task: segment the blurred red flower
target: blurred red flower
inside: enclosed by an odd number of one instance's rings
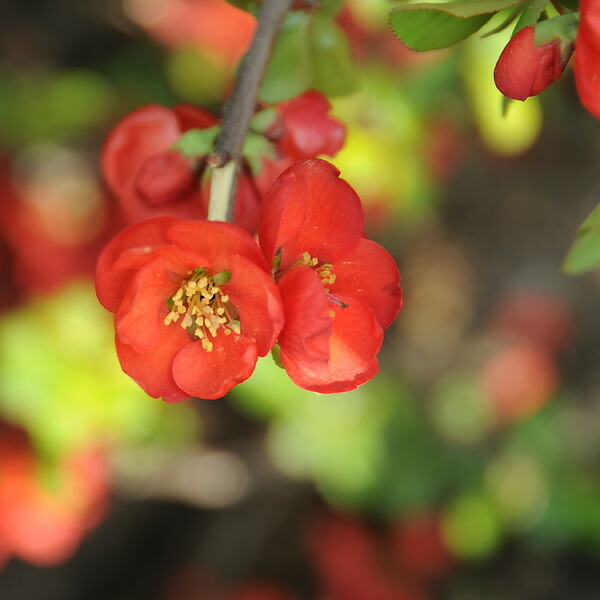
[[[310,90],[297,97],[278,104],[277,108],[281,121],[272,132],[272,136],[283,155],[294,161],[315,157],[320,154],[334,156],[343,146],[345,139],[345,125],[329,115],[331,105],[325,96],[319,92]]]
[[[372,378],[378,370],[377,355],[383,339],[383,332],[397,316],[402,304],[398,269],[392,257],[380,245],[363,237],[364,216],[359,197],[346,182],[338,178],[339,172],[334,166],[319,158],[295,163],[280,177],[265,196],[260,226],[260,243],[268,263],[276,265],[275,275],[284,305],[285,323],[279,339],[282,362],[292,380],[305,389],[325,393],[349,391]]]
[[[122,225],[116,215],[116,208],[101,190],[101,184],[93,175],[89,166],[82,158],[59,147],[50,147],[33,157],[25,153],[11,162],[0,158],[0,263],[2,275],[2,289],[0,293],[0,309],[14,306],[25,297],[52,293],[75,278],[93,276],[98,254],[103,246]]]
[[[205,168],[205,156],[194,160],[170,148],[180,139],[182,134],[191,129],[206,129],[218,123],[218,118],[194,104],[175,105],[172,109],[157,105],[146,105],[132,112],[115,126],[105,143],[102,156],[102,167],[107,184],[118,200],[127,221],[133,223],[152,217],[167,216],[188,219],[201,219],[207,217],[208,195],[202,188],[201,178]],[[258,195],[248,178],[242,175],[239,182],[236,207],[234,218],[237,224],[251,231],[256,230],[258,214]]]
[[[249,233],[234,225],[220,222],[188,221],[165,217],[143,221],[124,230],[109,243],[99,257],[96,280],[98,298],[105,308],[115,313],[116,347],[122,367],[148,394],[174,403],[192,396],[209,399],[219,398],[251,375],[257,359],[270,351],[282,326],[283,314],[280,296],[258,247]]]
[[[26,561],[43,567],[65,561],[76,549],[86,531],[97,523],[105,511],[108,491],[108,465],[103,453],[97,450],[85,451],[73,455],[57,466],[51,481],[44,481],[41,475],[42,460],[36,456],[24,431],[3,423],[0,428],[0,558],[8,559],[13,554]]]
[[[159,42],[170,47],[184,47],[195,46],[212,51],[232,65],[238,61],[249,46],[256,26],[256,19],[249,13],[234,6],[226,0],[158,0],[154,2],[129,2],[129,15],[150,33]]]
[[[559,374],[556,362],[546,349],[527,342],[517,342],[507,346],[489,359],[484,366],[482,376],[483,387],[498,419],[503,423],[519,421],[535,413],[549,402],[559,385]]]
[[[201,219],[207,216],[209,192],[209,182],[201,182],[206,167],[205,156],[193,158],[186,156],[173,147],[183,134],[192,129],[207,129],[220,123],[215,116],[201,108],[190,104],[182,104],[171,109],[157,105],[148,105],[131,112],[113,129],[104,146],[102,160],[103,172],[108,186],[118,200],[127,221],[131,224],[147,218],[166,216],[188,219]],[[345,127],[329,115],[330,105],[322,94],[312,91],[277,106],[278,117],[263,135],[272,143],[271,154],[248,157],[263,167],[255,178],[248,162],[244,161],[239,179],[234,218],[234,223],[253,233],[258,229],[259,205],[263,194],[283,170],[290,166],[293,160],[311,157],[321,153],[333,156],[344,143]],[[257,152],[266,152],[262,146]]]
[[[229,594],[225,595],[225,600],[294,600],[295,596],[280,586],[274,583],[264,581],[253,581],[251,580],[239,586],[239,587]]]
[[[315,564],[324,597],[342,600],[426,600],[429,596],[426,583],[403,570],[402,565],[394,565],[393,549],[362,522],[355,518],[336,514],[324,514],[315,519],[309,529],[308,543],[310,554]]]

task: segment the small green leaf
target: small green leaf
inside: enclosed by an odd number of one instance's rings
[[[333,16],[338,12],[342,5],[344,0],[320,0],[319,11],[323,14]]]
[[[276,365],[282,369],[286,369],[285,368],[281,360],[281,351],[280,347],[278,343],[276,343],[271,350],[271,355]]]
[[[393,8],[390,13],[390,25],[396,36],[408,47],[419,52],[449,47],[465,39],[480,29],[495,13],[519,4],[519,0],[472,0],[467,2],[423,3],[404,5]]]
[[[279,113],[275,107],[269,107],[256,113],[251,120],[250,130],[259,133],[263,133],[275,124],[280,117]]]
[[[548,0],[530,0],[524,4],[524,8],[519,19],[516,24],[513,32],[513,36],[522,29],[527,26],[534,26],[539,20],[542,13],[548,2]]]
[[[480,37],[484,38],[489,37],[498,33],[502,31],[508,27],[517,17],[521,11],[521,7],[517,6],[512,9],[510,13],[500,24],[490,31],[487,32]]]
[[[281,262],[282,259],[281,254],[277,254],[274,258],[273,263],[272,272],[275,273],[279,270]]]
[[[174,306],[174,301],[172,297],[168,297],[166,301],[169,311],[173,310]]]
[[[215,274],[213,277],[213,281],[215,285],[219,286],[223,285],[227,283],[231,280],[231,271],[225,270]]]
[[[263,158],[268,158],[275,161],[277,157],[274,144],[267,139],[263,135],[253,132],[249,132],[244,142],[243,153],[244,158],[249,162],[253,175],[256,176],[261,172],[263,165]]]
[[[313,87],[328,96],[338,96],[350,94],[355,91],[357,86],[355,61],[347,38],[338,25],[327,15],[316,14],[310,22],[310,39],[313,69]]]
[[[311,15],[300,11],[294,11],[287,14],[277,39],[259,94],[260,99],[269,103],[277,103],[295,97],[311,87],[312,77],[312,69],[310,56],[307,48],[309,23]]]
[[[259,12],[260,4],[255,0],[226,0],[231,4],[256,16]]]
[[[198,277],[204,274],[205,272],[205,268],[203,267],[199,267],[194,270],[194,275]]]
[[[570,249],[562,266],[562,271],[568,274],[580,274],[600,266],[600,203],[592,212],[579,228],[576,239]]]
[[[535,36],[534,41],[537,46],[541,46],[554,40],[561,40],[567,44],[574,43],[577,34],[579,19],[575,14],[564,14],[548,19],[537,24],[535,28]]]
[[[184,155],[193,158],[205,156],[213,150],[216,138],[220,128],[218,125],[205,129],[192,129],[184,133],[174,145],[170,148],[180,152]]]

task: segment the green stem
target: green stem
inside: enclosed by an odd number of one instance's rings
[[[231,95],[225,106],[221,130],[216,142],[214,151],[208,156],[207,163],[213,170],[209,208],[209,219],[232,222],[235,203],[235,196],[242,157],[243,146],[255,108],[261,81],[265,73],[274,43],[286,13],[290,8],[293,0],[264,0],[258,19],[257,29],[251,46],[241,62]]]

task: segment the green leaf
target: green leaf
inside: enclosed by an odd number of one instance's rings
[[[578,28],[579,18],[574,14],[566,14],[554,17],[541,22],[535,27],[535,36],[534,41],[536,45],[540,46],[558,39],[566,43],[574,43]]]
[[[236,7],[251,13],[256,16],[259,12],[260,4],[255,0],[226,0],[231,4]]]
[[[269,103],[277,103],[295,97],[311,87],[312,79],[312,71],[311,58],[307,48],[307,43],[309,32],[310,14],[298,11],[287,14],[277,39],[259,94],[260,99]]]
[[[355,91],[357,86],[356,73],[356,66],[347,37],[333,20],[326,15],[315,14],[310,24],[310,39],[313,67],[313,87],[328,96],[338,96],[350,94]]]
[[[218,125],[205,129],[192,129],[184,133],[172,147],[172,149],[177,150],[186,156],[193,158],[207,155],[213,150],[216,138],[220,128]]]
[[[463,2],[433,3],[422,3],[399,6],[392,9],[390,13],[390,25],[396,36],[408,47],[419,52],[449,47],[465,39],[480,29],[495,13],[519,4],[519,0],[472,0]]]
[[[321,0],[319,7],[319,11],[323,14],[333,16],[338,12],[342,5],[344,0]]]
[[[534,26],[538,21],[545,7],[548,3],[548,0],[530,0],[524,4],[524,8],[519,19],[516,24],[513,32],[513,36],[522,29],[527,26]]]
[[[576,239],[570,249],[562,266],[563,273],[572,274],[580,274],[600,266],[600,203],[592,212],[579,228]]]
[[[243,150],[243,156],[248,162],[254,176],[258,175],[261,171],[263,167],[263,158],[268,158],[272,160],[276,160],[277,156],[274,144],[267,139],[263,135],[253,132],[249,132],[245,140]]]
[[[273,126],[280,118],[280,115],[278,111],[275,107],[269,107],[256,113],[252,118],[250,126],[251,131],[259,133],[263,133]]]
[[[286,369],[285,368],[281,360],[281,349],[278,343],[276,343],[271,350],[271,355],[275,363],[279,368],[284,369]]]

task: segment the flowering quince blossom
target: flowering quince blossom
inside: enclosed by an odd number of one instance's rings
[[[123,369],[150,395],[172,403],[194,396],[207,399],[219,398],[252,374],[258,356],[264,356],[270,351],[283,324],[283,311],[280,296],[257,244],[245,230],[228,223],[201,221],[185,221],[168,216],[140,222],[122,231],[105,248],[99,256],[96,277],[96,291],[101,304],[115,314],[116,348]]]
[[[109,188],[117,198],[127,221],[131,223],[158,216],[170,216],[187,219],[206,219],[208,208],[208,184],[202,185],[202,177],[206,168],[206,156],[192,158],[181,153],[174,146],[184,133],[192,129],[207,129],[219,124],[218,118],[202,108],[189,104],[181,104],[170,109],[159,105],[148,105],[135,110],[118,123],[109,136],[103,148],[102,161],[103,172]],[[273,154],[271,158],[261,157],[262,169],[254,178],[248,163],[244,161],[238,182],[234,223],[253,233],[257,232],[260,201],[264,193],[273,182],[293,161],[321,154],[335,155],[344,144],[345,126],[328,115],[331,105],[320,92],[309,91],[294,99],[277,105],[277,119],[263,135],[272,144]]]
[[[285,323],[278,339],[281,351],[281,361],[291,379],[302,388],[323,393],[333,393],[349,391],[372,378],[378,371],[377,354],[383,341],[383,332],[397,316],[402,304],[399,272],[394,260],[384,248],[363,236],[364,215],[359,197],[345,181],[338,178],[339,172],[334,166],[320,159],[311,159],[296,163],[281,175],[265,196],[259,232],[261,246],[268,263],[276,266],[275,275],[284,305]]]
[[[577,88],[582,104],[596,117],[600,119],[600,2],[596,0],[581,0],[580,7],[580,21],[576,41],[575,66],[575,77]]]
[[[527,26],[518,31],[511,39],[501,54],[494,70],[494,78],[497,88],[507,97],[518,100],[523,100],[540,93],[561,76],[565,66],[571,56],[572,46],[565,49],[561,40],[555,39],[539,46],[535,44],[535,29],[531,26]]]
[[[207,216],[208,194],[201,189],[201,178],[206,166],[204,156],[194,160],[171,148],[180,138],[182,134],[192,129],[207,129],[219,123],[217,117],[202,108],[189,104],[181,104],[170,109],[159,105],[146,105],[132,112],[117,124],[107,139],[102,152],[102,170],[109,188],[117,198],[127,221],[133,223],[152,217],[169,216],[187,219],[201,219]],[[242,174],[239,179],[236,209],[234,216],[235,223],[251,231],[256,231],[259,198],[256,190],[246,175]]]
[[[295,98],[278,104],[277,109],[281,120],[278,126],[271,130],[271,134],[283,155],[288,157],[293,161],[311,158],[319,154],[326,154],[333,157],[342,147],[345,140],[345,125],[330,116],[331,105],[325,96],[319,92],[310,90]]]

